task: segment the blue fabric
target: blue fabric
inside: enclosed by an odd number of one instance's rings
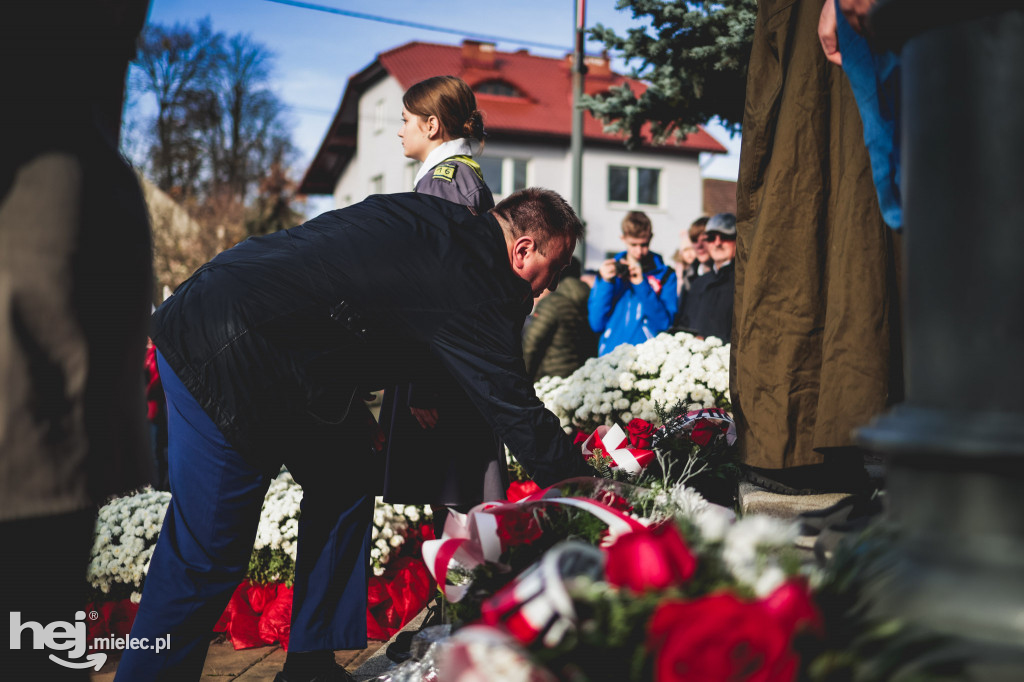
[[[212,629],[247,570],[267,488],[277,471],[262,471],[247,462],[227,441],[158,352],[158,362],[167,402],[169,437],[169,475],[172,497],[148,572],[132,636],[153,638],[171,634],[171,646],[167,651],[127,650],[118,665],[117,680],[137,681],[159,679],[180,680],[199,679]],[[368,556],[373,497],[345,482],[358,478],[343,470],[337,452],[321,451],[288,458],[290,472],[303,487],[290,647],[290,651],[334,650],[365,647]],[[340,450],[338,443],[324,444],[326,449]]]
[[[892,52],[874,52],[865,39],[852,28],[841,11],[836,0],[837,37],[842,59],[842,67],[850,82],[861,116],[865,141],[870,157],[873,178],[883,218],[891,228],[898,229],[902,226],[900,183],[900,131],[899,127],[900,57]]]
[[[678,302],[675,271],[665,265],[660,255],[652,253],[655,268],[645,273],[643,281],[636,285],[617,277],[611,283],[598,276],[592,289],[588,303],[588,313],[591,329],[599,335],[598,355],[603,356],[622,343],[639,344],[670,328],[678,307]],[[613,258],[619,262],[625,257],[626,252],[622,251]]]

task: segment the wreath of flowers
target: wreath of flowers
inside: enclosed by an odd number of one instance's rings
[[[582,431],[588,433],[603,425],[627,424],[635,418],[659,425],[660,410],[681,405],[688,409],[715,407],[730,410],[729,383],[729,345],[714,337],[700,339],[688,333],[680,332],[675,334],[663,333],[639,345],[622,344],[604,356],[587,360],[585,364],[568,377],[544,377],[535,386],[538,397],[559,419],[568,432]]]
[[[87,579],[92,592],[91,598],[98,601],[129,597],[137,604],[171,497],[171,493],[147,488],[137,493],[112,499],[99,510]],[[283,469],[271,483],[266,495],[246,579],[257,584],[282,583],[288,586],[293,584],[302,491],[288,471]],[[382,576],[395,558],[406,552],[403,547],[408,540],[419,541],[421,524],[429,523],[432,516],[429,506],[390,505],[377,498],[373,519],[371,560],[374,576]],[[418,544],[409,550],[416,553]]]

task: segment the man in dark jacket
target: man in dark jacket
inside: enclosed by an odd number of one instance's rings
[[[279,680],[349,679],[334,661],[333,650],[364,647],[369,533],[374,495],[381,483],[367,435],[369,413],[359,398],[366,390],[417,378],[417,368],[430,358],[438,359],[470,397],[491,426],[542,486],[588,471],[552,414],[538,401],[522,362],[520,331],[533,297],[548,287],[567,264],[582,227],[569,205],[554,192],[529,188],[511,196],[480,217],[460,205],[421,194],[375,195],[356,205],[324,214],[296,228],[242,242],[198,270],[154,313],[154,337],[169,407],[171,503],[146,582],[132,637],[172,636],[170,651],[127,651],[119,666],[118,679],[199,679],[209,632],[247,568],[265,491],[283,462],[303,489],[289,654]]]
[[[709,219],[703,236],[710,258],[710,270],[693,280],[690,289],[682,292],[675,327],[702,337],[714,336],[726,343],[730,342],[732,326],[734,285],[734,272],[733,259],[735,255],[736,222],[734,214],[720,213]]]

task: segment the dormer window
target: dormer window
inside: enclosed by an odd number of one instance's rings
[[[475,93],[490,95],[508,97],[515,97],[519,98],[524,97],[523,93],[517,88],[506,81],[498,80],[490,80],[479,84],[474,87]]]

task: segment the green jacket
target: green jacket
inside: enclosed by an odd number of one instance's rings
[[[590,287],[579,279],[568,277],[559,283],[558,288],[539,301],[529,319],[524,332],[523,344],[527,375],[536,380],[545,376],[569,376],[589,358],[597,355],[597,336],[590,328],[587,316],[587,305]]]

